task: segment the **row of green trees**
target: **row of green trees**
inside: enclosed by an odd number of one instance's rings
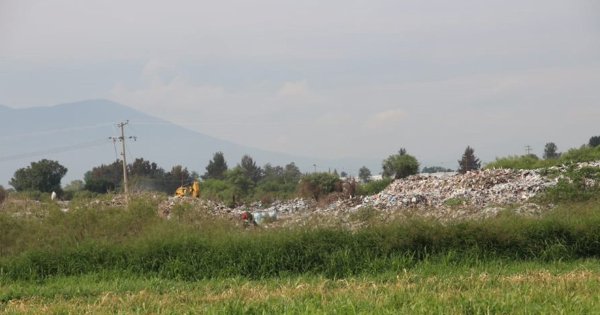
[[[249,200],[287,198],[300,194],[313,197],[317,199],[322,195],[341,190],[342,185],[337,171],[331,173],[302,174],[298,167],[292,162],[284,166],[274,166],[269,163],[260,168],[250,155],[245,155],[236,166],[229,168],[223,152],[216,152],[206,167],[203,175],[193,172],[180,165],[173,166],[168,172],[153,162],[139,158],[127,166],[131,189],[159,191],[171,194],[181,185],[186,185],[195,180],[202,179],[202,190],[204,197],[237,203]],[[590,137],[589,143],[578,149],[572,149],[565,153],[559,153],[556,145],[552,142],[546,143],[543,160],[532,154],[502,158],[490,163],[485,167],[524,168],[545,167],[562,163],[595,160],[600,159],[600,136]],[[60,183],[68,169],[54,161],[43,159],[15,172],[9,184],[19,191],[62,192]],[[85,190],[97,193],[104,193],[122,189],[123,169],[121,162],[117,160],[111,164],[96,166],[86,173],[83,181],[75,181],[67,186],[67,190]],[[418,160],[402,147],[397,154],[390,155],[382,163],[383,177],[387,179],[398,179],[417,174],[420,166]],[[468,145],[458,163],[458,172],[463,173],[481,168],[481,162],[475,155],[475,150]],[[367,167],[363,166],[358,171],[360,183],[367,185],[371,180],[372,174]],[[385,180],[380,183],[374,183],[371,188],[362,189],[358,186],[358,191],[377,191],[390,180]],[[452,171],[449,169],[434,166],[424,168],[422,172]],[[348,174],[342,173],[342,177]]]
[[[129,187],[133,190],[151,190],[171,193],[178,187],[184,183],[188,183],[199,176],[180,165],[173,166],[170,171],[166,171],[155,163],[138,157],[135,161],[127,166],[127,170],[130,181]],[[123,179],[123,169],[122,162],[118,160],[110,164],[95,167],[84,175],[85,184],[84,189],[92,192],[101,193],[105,193],[117,190],[122,187]]]
[[[216,152],[206,167],[206,171],[201,177],[203,181],[201,185],[201,194],[207,198],[225,201],[232,204],[236,204],[251,199],[261,199],[268,201],[279,198],[289,198],[295,194],[302,174],[298,167],[292,162],[284,166],[275,166],[269,163],[261,167],[257,165],[253,158],[248,155],[244,155],[236,166],[229,168],[222,152]]]

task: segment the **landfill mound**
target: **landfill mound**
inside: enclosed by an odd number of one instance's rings
[[[569,166],[559,166],[536,170],[490,169],[469,172],[465,174],[447,173],[413,175],[393,182],[383,191],[375,195],[363,197],[347,197],[340,195],[338,199],[328,203],[318,202],[301,198],[285,201],[277,201],[266,206],[258,202],[231,209],[217,202],[173,197],[159,205],[161,215],[168,218],[175,204],[190,203],[209,208],[214,215],[225,215],[235,218],[245,211],[251,211],[259,221],[264,220],[270,223],[276,221],[285,220],[290,225],[300,225],[313,221],[320,223],[320,218],[334,218],[343,222],[351,222],[352,217],[361,217],[361,211],[376,210],[381,219],[386,220],[399,217],[415,215],[443,220],[472,219],[491,217],[508,208],[522,215],[539,215],[545,209],[531,202],[531,198],[551,187],[556,185],[561,178],[567,178],[566,173],[571,168],[594,167],[600,168],[600,161],[580,163]]]
[[[412,206],[440,207],[447,205],[463,204],[478,207],[485,207],[491,205],[504,205],[525,202],[547,188],[556,184],[556,179],[552,179],[542,176],[538,171],[532,170],[492,169],[488,170],[469,172],[462,175],[458,174],[450,175],[446,174],[430,176],[416,175],[392,182],[389,187],[380,193],[363,199],[363,206],[367,205],[382,209]]]

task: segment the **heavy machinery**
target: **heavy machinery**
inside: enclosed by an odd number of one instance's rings
[[[181,197],[190,196],[195,198],[199,198],[200,194],[200,186],[198,181],[194,181],[191,185],[183,185],[177,188],[175,192],[175,196]]]

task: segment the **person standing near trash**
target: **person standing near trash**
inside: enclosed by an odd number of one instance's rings
[[[254,219],[252,214],[247,210],[243,212],[241,216],[243,223],[244,227],[248,227],[252,222],[252,225],[257,225],[257,224]]]

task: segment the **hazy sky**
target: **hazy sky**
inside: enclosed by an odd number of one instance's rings
[[[453,168],[468,144],[484,162],[496,157],[524,153],[527,144],[540,156],[546,142],[555,141],[560,151],[586,143],[591,136],[600,134],[600,1],[556,0],[509,1],[481,0],[398,1],[305,0],[206,1],[0,0],[0,104],[18,108],[50,105],[93,98],[107,98],[209,135],[260,148],[322,158],[357,157],[385,158],[403,146],[426,165],[435,164]]]

